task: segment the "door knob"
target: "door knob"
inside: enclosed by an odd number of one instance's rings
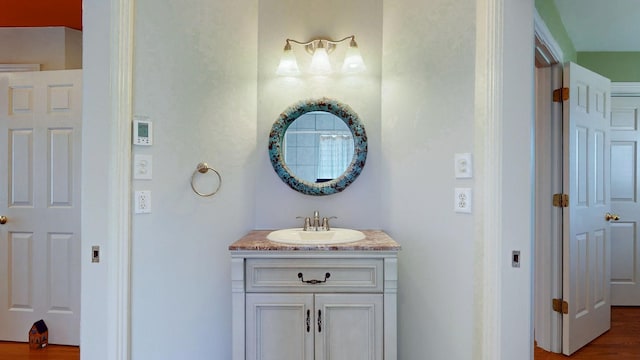
[[[3,225],[7,223],[8,219],[6,216],[0,216],[0,225]]]
[[[619,215],[607,212],[605,215],[605,220],[608,221],[616,221],[620,220],[620,216]]]

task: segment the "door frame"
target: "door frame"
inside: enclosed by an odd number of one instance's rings
[[[111,24],[115,51],[112,55],[111,70],[111,85],[114,93],[110,103],[115,124],[112,129],[113,138],[111,156],[111,168],[115,170],[109,176],[113,192],[109,198],[107,209],[109,213],[109,246],[111,250],[109,277],[109,294],[116,294],[110,305],[114,317],[111,325],[114,329],[113,338],[113,347],[109,350],[114,352],[108,357],[120,360],[128,360],[131,356],[131,206],[132,178],[131,174],[132,158],[132,125],[133,104],[132,96],[133,90],[134,6],[135,0],[112,0],[112,9],[116,7]]]
[[[93,237],[102,240],[105,236],[100,230],[107,227],[106,239],[102,242],[109,250],[103,254],[103,266],[109,269],[97,271],[89,260],[91,242],[86,240],[82,250],[88,257],[82,259],[82,298],[101,300],[89,308],[83,300],[81,335],[82,358],[126,360],[130,358],[130,266],[131,262],[130,167],[130,119],[131,111],[134,0],[110,0],[108,4],[93,1],[85,2],[83,13],[86,19],[88,12],[102,10],[103,23],[85,27],[85,34],[106,31],[109,45],[92,46],[98,54],[83,57],[86,65],[109,68],[109,79],[95,82],[85,80],[85,84],[94,87],[110,87],[108,98],[99,100],[106,101],[110,117],[107,125],[99,123],[105,119],[99,114],[106,109],[97,105],[90,108],[84,107],[83,113],[99,116],[99,120],[83,129],[95,132],[106,126],[111,139],[100,143],[102,152],[92,151],[100,158],[109,157],[107,180],[113,185],[101,194],[83,194],[83,233],[86,239]],[[513,21],[532,21],[533,5],[512,3],[506,6],[506,0],[476,0],[476,110],[475,115],[478,170],[485,178],[477,177],[478,213],[495,215],[486,217],[476,216],[475,226],[480,257],[476,265],[478,271],[475,310],[479,332],[475,337],[474,344],[483,359],[497,360],[523,350],[512,348],[513,342],[502,342],[503,332],[517,328],[516,339],[530,338],[529,321],[503,322],[514,312],[511,305],[518,302],[508,290],[527,288],[526,297],[533,288],[531,273],[522,269],[514,276],[505,279],[506,248],[510,245],[510,239],[502,240],[508,224],[503,224],[502,218],[511,208],[503,209],[503,199],[507,196],[502,187],[504,175],[502,162],[503,152],[511,150],[516,146],[503,137],[506,116],[510,117],[506,123],[513,122],[513,109],[505,110],[502,90],[523,86],[521,79],[526,79],[526,85],[533,86],[533,79],[515,70],[502,67],[504,59],[525,62],[512,41],[505,47],[505,21],[509,19],[509,29],[518,29],[516,37],[528,32],[519,23],[515,26]],[[91,340],[96,335],[94,319],[106,319],[104,334],[106,338]],[[519,93],[509,97],[525,105],[534,103],[527,93]],[[511,175],[508,180],[510,186],[517,180],[529,180],[528,175]],[[90,185],[87,167],[83,167],[83,189]],[[517,306],[530,317],[531,306],[528,302],[524,307]],[[109,46],[106,59],[101,57],[100,47]],[[526,226],[528,215],[515,217]],[[517,245],[533,244],[530,236]],[[526,162],[531,160],[517,153],[518,159]],[[83,38],[84,55],[90,54]],[[90,311],[106,313],[106,317]],[[529,349],[532,354],[532,335]],[[527,233],[527,228],[517,234]],[[94,284],[107,284],[100,287]]]
[[[110,103],[115,124],[112,129],[111,168],[115,170],[109,176],[113,189],[107,206],[109,214],[109,247],[113,249],[111,252],[109,276],[109,293],[115,295],[111,305],[113,319],[111,325],[113,329],[113,346],[110,350],[114,359],[123,360],[129,359],[131,355],[131,339],[130,335],[131,325],[131,269],[131,171],[132,131],[131,120],[132,112],[133,72],[134,0],[112,0],[113,18],[111,25],[111,34],[115,41],[111,65],[111,83],[114,93]]]
[[[530,55],[533,32],[534,1],[512,2],[504,0],[477,0],[476,5],[476,41],[474,150],[475,186],[474,201],[477,209],[474,216],[476,252],[476,328],[474,353],[481,354],[481,359],[494,360],[531,357],[533,353],[532,295],[533,287],[533,196],[530,192],[533,188],[533,100],[533,59]],[[513,253],[521,249],[520,268],[512,265]],[[509,334],[510,341],[504,341],[505,334]],[[522,66],[532,71],[522,72]]]
[[[535,195],[535,227],[534,246],[535,250],[534,279],[534,319],[535,339],[539,348],[556,353],[562,353],[562,315],[553,311],[551,298],[562,298],[562,212],[553,208],[549,217],[550,200],[553,193],[562,193],[562,104],[555,104],[551,101],[553,89],[562,87],[562,65],[553,70],[552,65],[563,63],[563,53],[544,21],[536,11],[534,20],[535,28],[535,51],[536,63],[546,67],[542,70],[536,70],[536,100],[535,121],[536,127],[535,156],[536,160],[535,177],[536,186]]]
[[[557,353],[562,353],[562,318],[560,314],[553,312],[551,305],[551,299],[561,297],[562,293],[562,233],[557,231],[557,227],[561,225],[561,217],[551,222],[539,221],[540,212],[547,212],[549,207],[539,208],[539,204],[549,203],[549,193],[536,190],[536,235],[551,235],[547,238],[535,237],[534,241],[536,250],[534,291],[535,301],[534,313],[535,337],[538,346],[545,350]],[[536,10],[535,23],[536,45],[536,60],[540,51],[549,50],[551,56],[547,57],[561,63],[564,55]],[[557,141],[561,142],[561,138],[547,139],[536,137],[536,159],[551,159],[552,164],[561,163],[562,149]],[[640,82],[611,82],[611,96],[640,96]],[[545,88],[540,92],[536,92],[536,97],[540,96],[550,99],[552,95],[551,90],[562,86],[562,73],[552,75],[551,82],[556,82],[555,86]],[[546,166],[536,168],[536,179],[549,179],[553,177],[552,171],[557,168],[552,167]],[[536,128],[548,126],[549,118],[541,118],[537,115],[543,110],[549,109],[537,107],[541,104],[537,101],[536,114]],[[561,114],[553,109],[551,123],[561,130]],[[552,153],[550,146],[561,151]],[[549,225],[553,228],[549,234]],[[559,179],[553,178],[554,183]],[[551,263],[552,267],[547,266]]]
[[[81,358],[96,360],[128,360],[131,355],[131,186],[131,131],[134,4],[136,0],[110,0],[106,2],[85,1],[83,12],[83,100],[83,143],[82,178],[82,225],[83,241],[81,252]],[[92,246],[101,246],[100,263],[91,263]],[[96,175],[96,166],[110,170]]]

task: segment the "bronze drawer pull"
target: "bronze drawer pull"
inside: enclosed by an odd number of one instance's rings
[[[304,283],[311,284],[315,285],[316,284],[326,283],[327,279],[331,276],[329,272],[325,273],[325,276],[324,280],[319,280],[315,279],[309,280],[304,280],[303,276],[302,272],[298,273],[298,278]]]

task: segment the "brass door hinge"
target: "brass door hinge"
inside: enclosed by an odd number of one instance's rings
[[[553,311],[558,312],[564,314],[568,314],[568,310],[569,304],[561,299],[552,299],[552,305]]]
[[[564,88],[560,88],[553,91],[553,102],[560,102],[564,101],[569,100],[569,88],[563,87]]]
[[[554,193],[552,202],[554,207],[568,207],[569,205],[569,195],[567,194],[555,194]]]

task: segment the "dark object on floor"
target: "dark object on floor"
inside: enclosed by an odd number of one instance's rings
[[[46,347],[48,344],[48,328],[43,320],[39,320],[33,324],[29,332],[29,347],[32,349],[38,349]]]

